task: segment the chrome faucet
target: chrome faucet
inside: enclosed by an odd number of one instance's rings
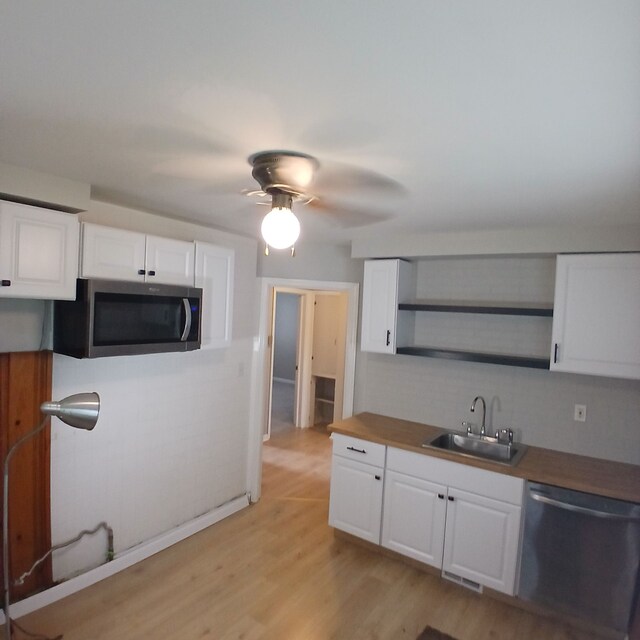
[[[478,400],[482,400],[482,407],[483,409],[481,426],[480,431],[480,436],[485,436],[486,430],[485,432],[486,409],[486,404],[484,398],[481,396],[476,396],[474,399],[470,408],[470,412],[475,412],[475,407]]]

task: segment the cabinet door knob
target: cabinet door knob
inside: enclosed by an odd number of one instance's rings
[[[373,477],[377,480],[381,480],[381,476],[380,475],[376,475]]]
[[[146,271],[143,269],[139,269],[138,272],[139,275],[145,275]]]
[[[148,273],[149,276],[154,276],[156,275],[156,271],[154,270],[150,270]]]
[[[444,494],[440,493],[438,495],[439,500],[440,499],[444,499]]]
[[[6,287],[12,286],[11,285],[11,280],[6,279],[2,279],[1,282],[1,286]]]
[[[452,496],[448,496],[448,500],[452,502],[454,501],[454,497]]]

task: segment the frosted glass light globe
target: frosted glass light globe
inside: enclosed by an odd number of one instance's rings
[[[261,233],[266,243],[271,247],[275,249],[285,249],[291,247],[296,241],[300,233],[300,224],[298,220],[291,210],[287,208],[273,208],[264,218],[261,225]]]

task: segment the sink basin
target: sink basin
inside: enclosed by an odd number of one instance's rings
[[[478,459],[484,459],[508,465],[516,465],[526,451],[526,445],[500,442],[496,438],[475,436],[453,431],[443,433],[429,441],[422,444],[422,447],[443,450]]]

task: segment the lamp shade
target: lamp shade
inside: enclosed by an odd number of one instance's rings
[[[40,409],[43,414],[57,417],[65,423],[73,427],[88,430],[92,430],[98,419],[100,408],[100,399],[98,394],[94,392],[80,393],[69,396],[58,402],[52,401],[42,403]]]
[[[274,207],[265,217],[262,222],[261,229],[262,236],[267,244],[275,249],[285,249],[292,246],[296,241],[300,233],[300,223],[290,208],[280,207]]]

